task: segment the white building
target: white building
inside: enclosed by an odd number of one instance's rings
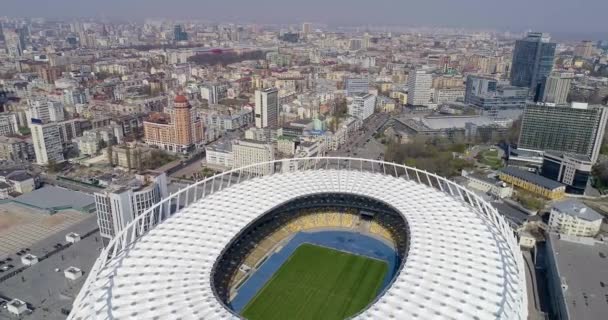
[[[603,218],[600,214],[582,203],[575,200],[565,200],[553,204],[550,215],[549,224],[550,231],[553,232],[571,236],[584,237],[593,237],[599,233]]]
[[[441,104],[451,102],[461,101],[464,100],[465,92],[465,88],[438,88],[434,90],[433,97],[433,101],[437,104]]]
[[[223,84],[212,83],[214,84],[206,84],[201,86],[200,90],[201,98],[207,100],[209,104],[218,104],[220,100],[221,100],[227,97],[227,86]]]
[[[232,144],[232,148],[234,159],[234,167],[242,167],[257,163],[271,161],[275,158],[273,145],[265,142],[249,140],[235,140]],[[256,166],[249,169],[251,173],[265,175],[273,172],[273,167],[271,163],[267,166]]]
[[[36,163],[40,165],[45,165],[49,163],[49,161],[60,162],[64,161],[62,140],[59,126],[54,123],[43,124],[37,120],[30,125],[33,145],[36,157]]]
[[[370,94],[365,94],[361,93],[356,95],[353,99],[352,103],[348,105],[348,114],[359,119],[364,120],[366,119],[374,113],[376,97]]]
[[[234,164],[234,159],[232,147],[232,141],[224,139],[221,139],[205,147],[206,151],[206,164],[212,166],[217,166],[223,168],[232,168]]]
[[[23,314],[27,312],[28,310],[27,304],[23,301],[18,299],[14,299],[7,303],[7,308],[8,312],[18,316]]]
[[[480,191],[494,196],[498,198],[504,198],[511,197],[513,193],[513,187],[501,181],[495,177],[480,174],[468,173],[464,170],[462,172],[462,176],[466,178],[468,182],[467,186],[472,189]]]
[[[166,174],[163,172],[148,171],[144,173],[136,175],[134,179],[125,183],[121,182],[112,187],[108,188],[102,192],[95,193],[95,201],[97,212],[98,223],[100,230],[100,235],[106,239],[110,239],[138,216],[168,195]]]
[[[32,119],[36,119],[40,120],[44,123],[61,121],[65,120],[65,115],[62,103],[58,102],[50,101],[44,101],[36,100],[32,101],[28,110],[26,110],[26,115],[29,123]]]
[[[25,266],[31,266],[37,264],[39,261],[38,257],[34,255],[30,254],[26,254],[21,257],[21,263]]]
[[[279,125],[279,114],[280,112],[278,90],[275,88],[268,88],[270,89],[258,90],[255,91],[255,108],[254,110],[255,124],[257,128],[268,128],[266,127],[277,128]]]
[[[82,270],[73,266],[69,266],[64,272],[64,275],[66,279],[74,281],[82,277],[83,273]]]
[[[4,114],[0,114],[0,136],[8,136],[13,135],[18,133],[18,124],[16,115],[12,113],[2,113]]]
[[[407,102],[409,105],[424,106],[428,106],[430,102],[431,98],[432,75],[428,73],[424,70],[411,71],[408,77],[408,91]]]

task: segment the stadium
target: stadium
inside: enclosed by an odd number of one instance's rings
[[[523,260],[513,231],[495,209],[474,194],[446,179],[411,167],[374,160],[343,158],[302,158],[272,161],[234,169],[196,183],[168,197],[135,220],[111,241],[96,262],[74,304],[69,319],[427,319],[527,319],[527,296]]]

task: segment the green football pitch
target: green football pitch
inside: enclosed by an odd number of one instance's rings
[[[302,244],[245,307],[241,315],[250,320],[292,320],[309,319],[342,320],[351,316],[362,310],[376,297],[389,267],[386,262],[309,244]]]

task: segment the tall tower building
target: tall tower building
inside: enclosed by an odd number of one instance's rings
[[[144,131],[145,143],[157,146],[162,149],[172,152],[186,153],[201,145],[203,141],[203,122],[197,114],[196,110],[192,108],[185,96],[181,95],[176,95],[172,108],[167,108],[167,114],[153,112],[144,122]]]
[[[594,44],[592,41],[588,40],[584,40],[575,47],[575,51],[574,52],[575,56],[580,57],[587,59],[592,57],[593,56]]]
[[[307,35],[311,33],[312,25],[311,23],[305,22],[302,26],[302,31],[303,35]]]
[[[173,110],[174,116],[173,118],[175,134],[175,143],[183,145],[190,145],[193,143],[192,120],[191,107],[186,97],[182,95],[179,95],[175,97]]]
[[[608,108],[601,106],[589,106],[585,103],[575,103],[571,105],[553,106],[530,104],[525,109],[522,120],[521,131],[517,148],[539,151],[554,151],[578,154],[588,156],[592,162],[597,161],[603,138],[608,117]]]
[[[255,124],[257,128],[277,128],[279,125],[279,118],[280,110],[278,93],[278,89],[274,88],[270,88],[262,90],[255,90]]]
[[[21,46],[21,42],[19,36],[16,32],[12,30],[9,30],[4,32],[4,39],[6,50],[9,56],[15,58],[19,57],[23,55],[23,47]]]
[[[541,84],[545,77],[549,76],[552,70],[554,61],[556,44],[550,41],[550,37],[546,33],[530,32],[525,39],[517,40],[514,48],[510,78],[512,86],[528,87],[533,95],[537,94]]]
[[[408,94],[407,103],[410,105],[428,106],[429,102],[430,104],[431,97],[432,75],[423,70],[417,70],[409,73],[408,78]]]
[[[568,95],[570,90],[572,80],[574,76],[572,73],[564,72],[553,72],[543,83],[540,97],[540,101],[545,103],[562,104],[566,104]]]
[[[174,41],[176,42],[183,41],[187,41],[188,39],[188,34],[186,33],[184,28],[183,25],[175,25],[174,28]]]
[[[36,163],[40,165],[47,165],[51,161],[58,163],[64,161],[62,139],[59,125],[55,123],[44,124],[39,120],[33,118],[30,126],[32,138],[32,142],[34,146],[34,150],[36,157]]]

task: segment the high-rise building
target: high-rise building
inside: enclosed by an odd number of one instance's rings
[[[575,56],[580,57],[587,59],[592,57],[593,56],[594,44],[591,40],[585,40],[580,43],[576,45],[574,52]]]
[[[431,99],[432,75],[423,70],[417,70],[409,73],[408,78],[408,93],[407,102],[409,105],[424,106],[428,106]]]
[[[175,25],[174,28],[174,41],[176,42],[183,41],[187,41],[188,39],[188,34],[186,33],[184,28],[183,25]]]
[[[348,114],[362,120],[366,119],[374,113],[376,97],[370,94],[360,93],[354,97],[352,103],[348,105]]]
[[[516,41],[513,55],[510,79],[513,86],[524,87],[530,88],[530,92],[534,95],[538,92],[540,86],[545,77],[549,76],[552,70],[554,61],[556,44],[550,41],[550,37],[547,34],[535,32],[529,32],[526,38]]]
[[[18,134],[19,130],[18,125],[17,118],[16,114],[12,113],[0,113],[0,136],[8,136]]]
[[[36,157],[36,163],[40,165],[45,165],[52,161],[58,163],[64,161],[63,146],[59,125],[55,123],[51,123],[45,124],[36,119],[32,119],[32,123],[30,125],[32,140]]]
[[[253,164],[271,161],[275,158],[273,145],[266,142],[251,140],[236,140],[232,142],[233,163],[234,167],[238,168],[247,166]],[[244,170],[255,174],[266,175],[273,172],[273,164],[271,163],[266,166],[256,166]]]
[[[547,103],[559,104],[563,104],[567,103],[567,98],[569,93],[572,80],[574,76],[573,73],[561,72],[553,72],[550,76],[546,78],[542,85],[540,98],[540,102]]]
[[[365,77],[350,77],[345,79],[345,87],[347,95],[350,96],[357,95],[361,93],[367,94],[369,91],[369,78]]]
[[[45,123],[52,122],[56,122],[65,120],[65,115],[62,103],[58,102],[42,100],[35,100],[30,102],[30,106],[28,110],[26,110],[26,117],[29,119],[37,119]]]
[[[302,26],[302,33],[305,35],[307,35],[311,33],[312,25],[311,23],[305,22]]]
[[[164,172],[146,171],[122,183],[110,186],[103,191],[95,193],[95,201],[97,212],[97,218],[101,236],[107,240],[111,239],[139,215],[159,202],[168,195],[166,174]]]
[[[201,145],[203,141],[203,122],[189,103],[186,97],[182,95],[177,95],[172,106],[167,108],[167,114],[154,112],[144,122],[144,132],[145,142],[150,145],[155,145],[167,151],[185,153],[190,151]]]
[[[537,151],[552,151],[579,154],[588,156],[593,163],[597,161],[608,118],[608,108],[601,106],[592,106],[582,103],[574,103],[570,105],[561,105],[555,106],[536,104],[527,105],[523,115],[518,148]]]
[[[208,104],[218,104],[220,100],[227,97],[227,87],[225,84],[217,83],[209,83],[201,86],[200,90],[202,99],[208,100]]]
[[[257,128],[278,128],[279,124],[280,108],[279,104],[278,89],[274,88],[270,88],[262,90],[255,90],[255,108],[254,112],[255,120],[255,124]]]
[[[9,56],[15,58],[23,56],[23,48],[20,41],[19,36],[14,30],[4,30],[4,40],[6,51]]]

